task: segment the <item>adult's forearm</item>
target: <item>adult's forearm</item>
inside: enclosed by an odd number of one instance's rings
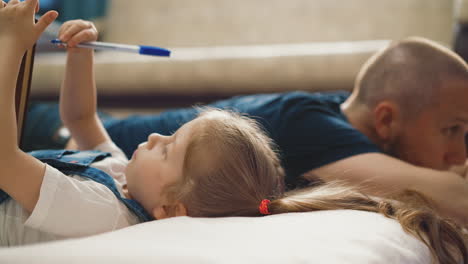
[[[358,186],[360,190],[372,195],[379,196],[392,196],[404,190],[409,189],[417,191],[423,194],[433,201],[437,209],[442,215],[455,219],[464,225],[468,226],[468,182],[457,174],[447,171],[441,171],[415,166],[384,154],[376,153],[367,153],[350,157],[321,167],[313,170],[305,174],[305,177],[312,180],[318,177],[325,181],[341,180],[352,184]]]
[[[443,215],[452,218],[464,226],[468,226],[468,184],[465,179],[452,172],[441,172],[437,171],[433,174],[429,174],[427,179],[420,184],[412,186],[412,189],[419,191],[434,201],[437,208]]]

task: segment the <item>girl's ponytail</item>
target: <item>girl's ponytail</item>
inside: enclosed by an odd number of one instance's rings
[[[430,206],[430,202],[422,195],[414,191],[406,191],[398,196],[398,200],[393,200],[370,197],[359,192],[355,189],[335,182],[324,184],[320,186],[287,192],[282,197],[270,201],[267,209],[270,214],[278,214],[292,212],[304,212],[326,210],[346,209],[366,211],[380,213],[399,222],[404,230],[417,238],[427,245],[435,259],[440,263],[468,263],[468,258],[466,244],[467,235],[465,231],[458,226],[453,222],[439,217]]]

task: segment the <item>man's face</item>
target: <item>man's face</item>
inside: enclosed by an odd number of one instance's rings
[[[406,121],[399,131],[391,147],[391,154],[403,160],[415,165],[440,170],[445,170],[454,165],[464,164],[467,158],[465,140],[465,135],[468,131],[468,84],[453,81],[446,84],[451,86],[445,87],[437,98],[434,104],[423,110],[419,115],[410,121]]]

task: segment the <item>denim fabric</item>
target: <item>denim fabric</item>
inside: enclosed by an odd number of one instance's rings
[[[28,153],[30,154],[43,162],[59,170],[66,175],[78,175],[82,177],[88,178],[94,181],[102,184],[109,188],[119,200],[125,204],[134,214],[138,216],[141,222],[154,220],[154,218],[150,216],[138,202],[133,200],[122,197],[119,192],[112,177],[106,173],[98,169],[90,167],[91,163],[96,162],[110,156],[110,153],[95,151],[81,151],[59,150],[43,150],[39,151],[35,151]],[[0,204],[10,198],[10,196],[0,189]]]
[[[26,115],[26,119],[21,140],[21,147],[23,151],[30,151],[40,149],[63,149],[65,144],[53,139],[54,135],[62,124],[60,118],[58,106],[57,104],[36,103],[38,104],[32,104],[28,107],[28,111]]]
[[[29,105],[21,141],[21,149],[25,152],[43,149],[64,149],[69,137],[57,135],[57,132],[63,125],[60,118],[59,109],[59,105],[55,103],[34,102]],[[109,121],[114,120],[109,114],[99,111],[98,114],[104,124]]]

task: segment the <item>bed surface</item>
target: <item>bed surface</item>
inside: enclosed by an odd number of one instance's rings
[[[141,224],[113,232],[80,239],[74,239],[0,250],[0,263],[20,264],[45,263],[110,263],[114,264],[129,263],[270,263],[431,263],[429,250],[420,242],[404,232],[397,222],[375,213],[347,210],[337,210],[303,213],[293,213],[253,218],[241,217],[219,218],[198,218],[180,217]]]

